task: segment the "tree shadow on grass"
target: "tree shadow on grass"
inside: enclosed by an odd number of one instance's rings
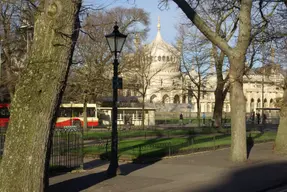
[[[246,191],[266,192],[272,189],[282,187],[287,185],[287,161],[282,161],[280,162],[276,162],[260,164],[246,167],[237,169],[231,172],[225,176],[222,176],[220,180],[215,184],[211,185],[211,184],[196,189],[184,190],[187,192],[217,192],[242,192]]]
[[[206,137],[201,138],[197,138],[197,136],[192,135],[186,138],[186,142],[183,143],[173,144],[169,142],[164,142],[169,140],[169,138],[151,139],[147,140],[143,143],[125,147],[119,149],[119,154],[122,154],[124,156],[126,151],[132,150],[130,155],[134,157],[133,162],[136,163],[152,163],[160,160],[164,157],[169,156],[180,154],[187,154],[195,152],[213,150],[223,147],[230,146],[226,145],[218,146],[219,145],[196,148],[191,148],[187,150],[181,150],[182,148],[189,147],[195,144],[198,144],[226,138],[231,136],[226,134],[221,135],[217,135]],[[100,159],[109,159],[110,152],[105,152],[100,154]],[[123,159],[121,155],[120,158]]]

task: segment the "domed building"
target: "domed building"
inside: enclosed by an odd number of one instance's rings
[[[158,29],[157,34],[155,39],[149,44],[145,46],[145,49],[149,50],[150,55],[152,59],[149,71],[151,77],[151,81],[148,88],[146,97],[148,98],[145,100],[150,102],[148,103],[163,103],[161,104],[170,103],[181,103],[180,93],[181,89],[181,84],[180,61],[180,54],[176,48],[170,45],[163,40],[161,36],[160,29],[160,23],[159,21],[157,27]]]
[[[187,116],[193,113],[197,112],[197,103],[193,95],[197,94],[195,86],[186,73],[181,71],[180,45],[177,47],[172,46],[163,40],[160,29],[160,21],[158,21],[157,28],[157,34],[154,40],[149,44],[143,46],[142,49],[148,56],[150,64],[147,66],[145,70],[148,77],[145,83],[147,84],[144,102],[146,107],[155,107],[157,111],[168,112],[184,112],[188,114]],[[280,65],[274,64],[274,54],[273,52],[271,62],[260,68],[250,69],[244,78],[243,87],[246,100],[246,112],[248,113],[263,107],[274,108],[277,99],[283,96],[283,89],[278,86],[278,83],[283,81],[283,76],[280,72]],[[201,92],[200,107],[201,112],[205,112],[208,116],[212,115],[215,102],[214,92],[216,87],[216,81],[217,81],[214,70],[214,66],[211,60],[211,71]],[[228,93],[224,102],[223,111],[228,113],[231,110],[229,98],[229,93]],[[189,74],[197,73],[193,69],[190,69]],[[141,96],[134,91],[134,95],[139,97]],[[125,90],[126,93],[131,91]]]

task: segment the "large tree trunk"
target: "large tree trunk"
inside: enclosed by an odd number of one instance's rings
[[[56,111],[59,106],[59,102],[62,96],[72,58],[75,43],[78,36],[78,30],[74,30],[79,26],[78,16],[81,5],[81,0],[63,0],[59,1],[53,0],[47,0],[41,2],[40,10],[37,16],[34,28],[34,42],[25,68],[16,89],[11,108],[11,114],[9,126],[7,132],[3,158],[0,169],[0,192],[18,191],[27,192],[39,192],[44,191],[47,184],[47,164],[48,166],[46,155],[48,144],[52,136],[52,131],[56,118]]]
[[[231,146],[231,160],[234,162],[242,162],[247,159],[246,144],[246,133],[245,110],[246,112],[245,105],[245,99],[243,91],[243,85],[244,57],[238,58],[234,57],[229,59],[230,63],[230,91],[231,113],[231,135],[232,139]]]
[[[215,103],[213,115],[213,119],[215,120],[215,127],[217,127],[221,128],[222,126],[222,114],[223,108],[225,97],[224,92],[223,94],[224,88],[224,83],[222,86],[222,83],[217,83],[217,86],[215,92]]]
[[[275,142],[275,148],[274,148],[276,153],[287,154],[287,88],[285,88],[284,92],[282,105],[280,111],[280,123],[279,125],[277,134]],[[287,77],[286,78],[287,80]]]

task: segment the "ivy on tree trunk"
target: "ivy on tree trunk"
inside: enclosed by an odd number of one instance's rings
[[[280,109],[280,121],[276,138],[275,143],[275,152],[278,153],[283,154],[287,154],[287,86],[284,91],[283,100],[282,104],[283,104]],[[285,80],[287,84],[287,77],[285,77]]]
[[[65,87],[69,69],[72,59],[75,43],[78,37],[79,20],[78,16],[81,5],[81,0],[46,0],[41,2],[39,12],[36,18],[34,29],[34,38],[32,48],[27,60],[27,65],[22,74],[11,105],[11,114],[9,126],[7,132],[3,158],[1,163],[0,172],[0,192],[7,192],[14,191],[37,192],[44,191],[47,186],[47,170],[49,161],[46,157],[48,146],[52,136],[52,131],[56,118],[56,113]]]

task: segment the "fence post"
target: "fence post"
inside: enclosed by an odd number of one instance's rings
[[[81,132],[80,133],[81,136],[80,137],[81,141],[80,139],[81,145],[80,143],[81,147],[80,145],[81,155],[81,162],[80,169],[82,169],[83,171],[84,167],[84,129],[82,128],[80,128]]]
[[[106,155],[108,152],[108,138],[106,141]]]

